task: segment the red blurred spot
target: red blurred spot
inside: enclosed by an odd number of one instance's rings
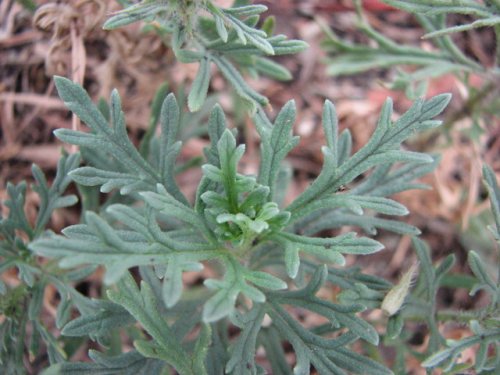
[[[325,2],[322,4],[316,5],[316,9],[320,11],[334,12],[351,11],[355,9],[355,8],[351,1],[332,1],[330,2]],[[362,3],[363,8],[365,11],[372,12],[394,11],[398,9],[393,7],[386,4],[379,0],[363,0]]]

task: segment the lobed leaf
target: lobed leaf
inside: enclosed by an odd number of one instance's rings
[[[218,290],[215,294],[208,299],[203,309],[203,320],[208,323],[216,321],[235,312],[235,305],[237,297],[241,293],[245,295],[256,303],[263,303],[266,299],[265,294],[259,289],[246,283],[250,282],[255,285],[270,290],[286,289],[286,283],[272,275],[259,271],[252,271],[248,270],[241,265],[234,259],[227,257],[222,259],[226,267],[226,271],[223,280],[207,279],[204,283],[208,288]]]
[[[344,348],[344,346],[355,340],[356,336],[350,333],[343,334],[334,339],[326,339],[307,330],[295,321],[283,308],[276,304],[271,302],[268,312],[281,337],[289,341],[294,348],[296,355],[296,364],[294,368],[294,374],[309,374],[311,363],[321,375],[334,374],[343,375],[347,373],[341,369],[353,370],[357,373],[358,369],[362,368],[360,374],[365,372],[362,370],[369,368],[374,369],[369,373],[384,374],[393,374],[390,370],[368,358],[356,354],[348,349]]]
[[[471,269],[479,282],[472,288],[470,294],[473,295],[480,289],[485,289],[491,296],[492,300],[492,304],[496,304],[500,296],[500,289],[498,283],[495,283],[491,277],[486,270],[486,268],[483,262],[477,253],[473,251],[469,251],[468,256],[468,262]]]
[[[166,264],[175,257],[179,255],[174,248],[170,247],[171,243],[161,242],[157,239],[150,242],[136,232],[122,232],[114,230],[111,226],[96,214],[88,212],[86,216],[87,224],[69,227],[64,232],[65,236],[53,236],[36,240],[29,245],[30,249],[36,253],[43,256],[61,258],[60,265],[67,268],[83,264],[105,265],[107,269],[103,282],[110,284],[121,278],[128,268],[140,265]],[[195,262],[217,256],[217,251],[210,246],[199,246],[195,244],[187,244],[184,248],[182,254],[186,262]]]
[[[261,137],[261,159],[258,179],[258,183],[269,186],[271,191],[269,198],[272,198],[281,162],[291,150],[298,144],[299,138],[291,135],[291,131],[296,115],[295,103],[291,100],[283,107],[276,118],[275,122],[271,130],[263,126],[258,126],[257,129]]]
[[[121,306],[107,301],[94,301],[93,306],[94,304],[95,311],[90,314],[83,315],[73,320],[64,326],[62,334],[66,336],[103,336],[110,333],[114,329],[135,323],[135,319]]]
[[[84,375],[88,374],[105,375],[109,375],[113,374],[120,375],[146,375],[154,373],[160,373],[165,366],[165,363],[156,359],[150,359],[145,357],[135,350],[112,357],[105,356],[97,351],[90,350],[89,355],[94,362],[93,363],[75,362],[71,363],[67,362],[59,363],[51,366],[41,373],[44,375]]]
[[[188,97],[188,106],[191,112],[195,112],[199,110],[202,106],[206,99],[207,94],[210,81],[210,59],[206,58],[200,60],[199,68]]]
[[[244,315],[238,313],[233,316],[232,321],[243,330],[242,331],[233,345],[231,349],[231,356],[225,367],[228,374],[249,375],[253,375],[257,374],[257,366],[255,362],[257,339],[265,313],[264,306],[256,304],[249,312]]]
[[[142,281],[140,290],[131,275],[127,273],[118,284],[118,290],[108,290],[108,296],[111,301],[124,307],[144,328],[149,333],[154,340],[149,344],[160,347],[161,352],[156,354],[162,359],[176,368],[181,373],[194,374],[188,370],[192,364],[192,360],[190,356],[177,342],[170,329],[159,312],[158,307],[158,302],[151,288],[147,283]]]

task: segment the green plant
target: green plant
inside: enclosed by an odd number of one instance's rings
[[[282,205],[291,171],[284,159],[299,139],[291,133],[296,114],[294,102],[287,103],[272,122],[261,107],[268,102],[247,85],[235,66],[250,71],[281,69],[261,56],[276,51],[296,52],[305,46],[299,41],[286,41],[254,27],[264,8],[250,5],[221,10],[209,1],[145,1],[117,13],[105,25],[108,29],[142,19],[157,21],[150,25],[162,33],[172,33],[172,48],[180,61],[200,61],[200,67],[187,101],[190,110],[199,110],[206,101],[212,60],[248,104],[261,140],[260,169],[256,176],[243,175],[238,167],[246,146],[238,143],[236,130],[227,128],[224,112],[217,104],[208,116],[209,145],[205,148],[202,175],[194,200],[185,196],[175,177],[178,172],[197,163],[177,164],[187,121],[199,122],[183,112],[182,100],[160,88],[153,103],[150,126],[139,147],[135,147],[128,137],[118,92],[112,92],[109,105],[96,106],[82,87],[62,77],[54,78],[61,100],[90,128],[88,132],[60,129],[54,133],[60,140],[79,147],[85,165],[78,167],[80,155],[63,156],[51,187],[36,166],[33,170],[42,204],[34,227],[24,213],[25,184],[9,187],[9,216],[0,220],[0,272],[15,267],[19,270],[20,286],[0,285],[5,296],[0,307],[7,318],[1,325],[2,345],[0,368],[5,374],[23,374],[23,355],[29,324],[34,327],[30,350],[31,358],[42,358],[36,335],[42,338],[49,351],[49,365],[43,374],[168,374],[174,369],[180,374],[258,374],[266,371],[255,359],[258,347],[262,347],[273,374],[309,374],[312,365],[321,374],[391,374],[391,369],[350,345],[360,340],[378,346],[380,334],[358,313],[379,306],[392,285],[381,278],[363,273],[359,267],[344,267],[345,254],[365,255],[381,250],[383,245],[370,237],[379,229],[416,236],[419,229],[393,218],[379,216],[406,216],[408,209],[388,197],[401,191],[426,187],[415,180],[436,168],[438,157],[406,150],[400,145],[416,133],[441,125],[436,118],[451,100],[448,94],[418,100],[394,122],[392,103],[386,100],[376,128],[368,143],[353,154],[350,131],[339,132],[335,108],[329,100],[324,103],[322,123],[326,141],[322,171],[312,184],[289,205]],[[76,203],[74,196],[61,197],[71,180],[75,182],[82,198],[82,223],[65,228],[60,235],[45,230],[53,209]],[[429,286],[416,287],[408,305],[424,292],[424,310],[434,312],[433,301],[440,278],[451,266],[449,257],[435,271],[421,242],[414,240],[417,252]],[[62,336],[56,339],[39,319],[44,288],[49,284],[55,285],[61,297],[56,322]],[[106,293],[92,300],[76,291],[72,284],[84,278],[103,265]],[[411,308],[401,304],[389,320],[388,335],[396,339]],[[100,350],[89,350],[90,363],[67,360],[87,340],[97,341]],[[184,284],[183,273],[209,269],[211,276],[201,285]],[[301,323],[297,311],[317,314],[325,323],[310,327]],[[320,297],[320,288],[334,284],[342,290],[336,301]],[[425,364],[433,367],[456,352],[445,352],[438,358],[429,358]],[[475,261],[473,271],[482,283],[491,284]],[[295,354],[295,363],[288,361],[283,342],[289,342]],[[344,226],[356,227],[369,235],[339,232]],[[429,325],[435,328],[438,317],[428,313]],[[436,351],[443,343],[439,336],[431,348]],[[126,351],[121,341],[133,342],[133,349]],[[490,191],[498,191],[488,175]],[[490,324],[489,318],[480,320],[480,324]],[[155,136],[158,121],[161,132]]]
[[[208,92],[211,74],[210,64],[214,63],[227,81],[231,84],[238,96],[254,111],[259,107],[269,105],[268,99],[255,91],[248,85],[239,70],[257,76],[261,73],[280,80],[291,80],[291,74],[285,67],[265,57],[297,53],[307,47],[304,42],[297,40],[288,40],[282,35],[273,35],[274,18],[267,18],[263,21],[262,28],[255,27],[259,20],[259,15],[268,9],[262,5],[248,5],[249,1],[236,1],[233,8],[221,8],[209,0],[179,1],[145,0],[127,7],[113,16],[104,24],[104,28],[110,30],[142,20],[152,22],[148,25],[165,38],[171,34],[168,42],[177,59],[184,63],[199,63],[199,68],[188,97],[188,106],[191,111],[199,110]]]
[[[459,316],[462,320],[468,322],[473,334],[463,339],[455,341],[450,340],[446,344],[447,348],[439,351],[428,358],[421,364],[425,367],[441,366],[447,371],[462,371],[472,366],[472,364],[456,364],[456,360],[465,349],[475,345],[479,345],[474,366],[476,373],[496,373],[500,367],[500,322],[499,318],[500,294],[500,269],[495,281],[490,275],[484,263],[475,251],[470,251],[468,255],[468,262],[476,280],[470,292],[472,296],[482,289],[489,295],[489,304],[480,310]],[[484,182],[489,194],[495,225],[489,228],[496,242],[500,244],[500,191],[494,173],[489,167],[485,166],[483,170]],[[441,313],[446,316],[446,311]]]
[[[26,343],[30,336],[30,344],[27,349],[32,357],[39,357],[41,349],[40,340],[45,343],[46,351],[51,362],[59,362],[67,359],[67,355],[44,322],[40,319],[45,289],[50,284],[56,288],[61,298],[58,309],[55,323],[58,328],[62,328],[69,320],[72,306],[81,313],[93,311],[95,307],[93,302],[72,287],[71,283],[84,279],[96,270],[93,266],[64,271],[58,268],[55,262],[40,263],[28,248],[29,243],[43,236],[51,215],[55,209],[70,206],[76,203],[77,199],[75,195],[62,195],[71,181],[69,173],[77,167],[80,159],[78,154],[63,156],[59,162],[56,176],[51,186],[48,185],[46,178],[38,166],[34,165],[32,169],[36,184],[32,185],[40,200],[39,209],[34,224],[31,224],[24,210],[27,186],[24,181],[16,185],[8,184],[7,189],[9,197],[4,203],[10,212],[6,218],[0,216],[0,272],[4,273],[11,269],[17,269],[20,285],[8,285],[0,280],[0,290],[1,296],[0,309],[3,319],[0,329],[0,368],[4,374],[16,374],[24,372],[23,357]]]
[[[411,13],[426,34],[422,37],[431,43],[431,49],[398,43],[372,27],[364,15],[361,2],[356,1],[357,27],[373,44],[351,43],[339,38],[329,27],[323,26],[327,37],[322,46],[333,57],[327,61],[327,71],[332,75],[347,75],[360,73],[373,69],[395,67],[397,72],[388,87],[403,90],[410,99],[426,93],[429,80],[451,73],[464,85],[468,92],[468,97],[463,107],[453,113],[446,119],[444,127],[448,131],[464,117],[469,117],[478,130],[495,123],[498,116],[498,79],[499,75],[500,5],[497,1],[443,1],[383,0],[386,4]],[[407,373],[404,361],[405,355],[414,355],[430,373],[436,367],[442,367],[447,374],[455,374],[473,367],[477,373],[496,373],[500,367],[498,361],[499,315],[498,300],[499,281],[494,281],[477,252],[469,251],[468,264],[474,275],[472,279],[465,275],[455,275],[451,277],[447,274],[455,262],[455,256],[449,255],[436,268],[432,264],[429,249],[424,242],[415,238],[412,242],[420,263],[420,277],[414,291],[405,297],[406,303],[389,317],[385,343],[396,348],[398,360],[394,368],[395,372]],[[496,56],[491,66],[484,65],[462,51],[452,37],[453,33],[468,31],[482,27],[491,27],[496,39]],[[477,311],[438,311],[435,293],[445,284],[452,288],[464,287],[471,288],[471,296],[479,289],[484,289],[490,296],[489,306]],[[401,331],[405,321],[425,321],[430,333],[430,340],[424,353],[417,353],[406,344],[407,338]],[[446,340],[439,331],[439,325],[445,323],[467,323],[472,333],[470,337],[458,341]],[[498,187],[492,170],[484,166],[483,175],[490,198],[495,221],[498,226]],[[458,359],[462,351],[475,345],[479,347],[475,363],[459,363]],[[451,16],[468,16],[469,23],[449,25]],[[481,78],[481,86],[477,87],[472,83],[475,76]],[[384,295],[370,295],[370,298],[382,300]],[[363,298],[363,294],[359,292],[350,299]],[[492,231],[498,241],[498,227]]]
[[[400,150],[400,143],[414,132],[439,125],[433,118],[446,106],[450,96],[442,95],[427,101],[419,101],[394,124],[390,119],[392,111],[390,100],[384,106],[377,129],[369,143],[351,157],[349,132],[338,135],[333,104],[326,102],[324,110],[324,126],[327,142],[323,172],[311,186],[285,209],[272,200],[286,186],[277,184],[281,162],[298,140],[290,134],[295,115],[292,101],[285,106],[272,125],[261,112],[256,122],[263,141],[259,176],[243,176],[236,171],[245,146],[237,146],[233,132],[227,129],[222,110],[216,106],[209,119],[210,146],[205,151],[207,159],[193,207],[173,180],[174,161],[181,144],[175,140],[179,125],[179,110],[174,95],[169,95],[164,101],[160,120],[162,132],[148,159],[143,158],[128,139],[117,93],[111,97],[111,128],[81,87],[63,78],[55,78],[60,97],[92,129],[91,134],[65,129],[56,131],[58,138],[81,147],[105,150],[117,165],[106,163],[78,168],[70,173],[71,179],[85,186],[99,186],[104,193],[118,188],[122,194],[130,196],[132,203],[109,205],[102,214],[87,212],[83,223],[65,229],[62,236],[54,235],[34,241],[29,248],[38,255],[60,258],[60,266],[102,265],[106,267],[105,283],[118,285],[107,293],[110,300],[97,312],[85,313],[65,326],[62,333],[67,336],[100,336],[137,320],[153,340],[136,339],[134,357],[142,355],[144,364],[171,365],[180,373],[204,373],[206,356],[210,363],[225,365],[227,372],[253,373],[257,368],[253,358],[265,314],[270,317],[279,336],[292,344],[297,355],[296,372],[306,374],[311,363],[322,373],[342,372],[341,368],[362,373],[368,368],[379,373],[389,373],[384,367],[344,347],[359,337],[373,344],[379,343],[376,331],[355,314],[365,308],[359,304],[340,305],[314,297],[318,290],[329,279],[342,279],[346,289],[353,286],[353,279],[366,280],[365,287],[384,288],[388,284],[353,270],[327,269],[321,262],[343,265],[343,254],[367,254],[384,247],[374,240],[350,233],[328,238],[308,236],[324,228],[335,228],[359,221],[360,225],[383,226],[388,220],[362,214],[364,208],[390,215],[405,215],[407,209],[385,196],[412,187],[414,178],[432,168],[435,159],[427,155]],[[310,310],[327,318],[331,323],[318,329],[325,333],[347,328],[349,332],[331,340],[300,325],[282,305],[290,305]],[[207,260],[219,263],[220,279],[208,279],[204,283],[211,293],[192,290],[182,299],[182,272],[201,269]],[[336,191],[376,165],[380,165],[371,176],[347,194]],[[243,330],[230,346],[227,333],[216,330],[228,318]],[[68,372],[83,367],[94,369],[103,365],[63,364],[58,366]],[[198,339],[179,346],[184,337],[200,324]],[[142,281],[140,290],[127,269],[139,266]],[[417,233],[415,228],[401,223],[388,229],[405,233]],[[287,291],[289,282],[296,278],[299,291]],[[177,310],[191,309],[194,313],[173,318]],[[164,315],[172,316],[171,327],[163,323]],[[283,362],[285,357],[273,355],[269,360]],[[207,346],[211,340],[220,341],[220,347]],[[334,211],[338,220],[329,221]],[[312,276],[304,285],[305,275]]]
[[[470,281],[465,275],[457,275],[448,285],[456,288],[465,286],[470,289],[470,296],[482,289],[489,295],[489,303],[485,307],[472,311],[438,310],[436,299],[437,290],[443,285],[443,280],[455,262],[454,254],[447,256],[437,267],[433,266],[428,246],[421,239],[413,238],[413,245],[419,260],[420,276],[412,293],[405,296],[406,302],[398,311],[390,315],[384,340],[387,345],[396,347],[397,353],[394,368],[395,373],[407,373],[404,361],[405,355],[414,355],[430,373],[437,368],[442,368],[446,374],[458,374],[473,367],[477,374],[496,374],[500,368],[499,355],[500,332],[499,311],[500,284],[498,276],[496,283],[490,275],[484,263],[475,251],[470,251],[468,255],[468,264],[474,276]],[[403,334],[404,322],[419,321],[425,322],[429,330],[430,339],[424,353],[418,353],[410,349]],[[493,171],[486,165],[483,169],[485,185],[489,193],[495,224],[489,228],[496,242],[499,240],[500,208],[499,202],[500,194]],[[438,327],[443,324],[458,324],[468,324],[472,335],[459,340],[445,340]],[[462,363],[458,360],[463,351],[474,346],[479,346],[474,363]],[[359,292],[350,298],[367,298]],[[371,294],[372,300],[383,297]]]
[[[357,74],[375,69],[397,68],[388,85],[391,89],[402,90],[410,99],[425,95],[430,80],[452,73],[464,85],[468,93],[467,101],[460,109],[450,114],[443,128],[449,131],[453,125],[463,118],[470,117],[478,129],[493,121],[488,119],[500,116],[498,97],[498,83],[500,75],[500,50],[499,46],[500,36],[500,4],[496,1],[484,1],[468,0],[459,2],[435,0],[383,0],[386,4],[411,13],[425,33],[422,38],[431,44],[431,48],[425,48],[396,41],[373,28],[364,16],[361,1],[355,1],[357,13],[357,27],[371,43],[353,43],[342,39],[321,20],[326,38],[321,44],[329,56],[326,62],[328,74],[336,76]],[[477,61],[474,57],[465,53],[452,38],[452,34],[483,27],[492,27],[496,40],[496,56],[491,66]],[[448,26],[449,21],[452,16],[468,17],[471,21],[467,23]],[[474,82],[474,77],[481,77],[480,85]]]

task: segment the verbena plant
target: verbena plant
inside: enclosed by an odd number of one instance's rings
[[[265,57],[297,53],[307,46],[303,41],[289,40],[283,35],[273,35],[274,21],[272,17],[266,19],[260,28],[255,27],[259,21],[260,15],[268,9],[262,5],[248,5],[248,1],[236,1],[232,8],[222,8],[210,1],[201,0],[189,1],[173,1],[151,0],[131,5],[111,18],[104,24],[104,28],[109,30],[142,20],[150,22],[149,26],[163,36],[170,35],[169,44],[178,61],[185,63],[199,63],[199,68],[188,98],[188,107],[192,112],[200,108],[206,97],[209,87],[212,63],[216,66],[223,76],[232,86],[237,94],[253,111],[260,106],[266,106],[270,103],[267,98],[254,90],[247,84],[240,72],[240,70],[257,77],[259,72],[280,80],[291,80],[291,73],[281,65]]]
[[[1,371],[8,374],[23,374],[26,349],[33,365],[42,360],[45,346],[50,364],[44,374],[168,374],[174,369],[180,374],[257,374],[266,372],[255,360],[257,348],[261,347],[273,374],[309,374],[312,366],[321,374],[392,374],[388,367],[355,350],[351,344],[359,340],[378,346],[379,333],[357,313],[378,306],[392,285],[381,278],[363,273],[359,267],[344,267],[345,254],[366,255],[383,249],[382,243],[352,232],[323,237],[318,233],[339,233],[343,227],[356,227],[373,237],[378,229],[418,236],[418,229],[396,219],[409,213],[405,207],[388,197],[398,192],[425,186],[414,181],[434,169],[437,157],[403,149],[400,144],[414,134],[441,125],[436,119],[451,99],[446,93],[427,100],[417,99],[408,111],[394,121],[391,100],[385,101],[377,126],[369,142],[353,154],[349,130],[339,133],[334,104],[325,101],[322,123],[326,141],[322,171],[310,186],[292,202],[284,206],[283,199],[291,174],[284,158],[299,140],[291,133],[296,114],[293,102],[286,103],[272,122],[261,108],[268,103],[247,85],[235,65],[247,71],[285,71],[262,56],[277,53],[285,45],[287,54],[302,49],[305,45],[255,28],[263,6],[239,6],[225,10],[207,1],[144,1],[113,16],[104,26],[111,29],[138,20],[147,20],[162,33],[171,33],[171,45],[180,61],[199,61],[200,67],[187,100],[191,111],[202,107],[210,82],[212,61],[248,104],[261,140],[260,168],[256,176],[242,175],[237,168],[246,146],[237,142],[236,131],[227,128],[224,111],[216,105],[208,118],[209,145],[205,148],[202,175],[194,199],[185,196],[174,175],[189,166],[175,162],[182,146],[180,138],[183,111],[173,93],[164,97],[161,89],[153,106],[151,126],[139,150],[129,140],[118,93],[113,91],[108,107],[94,105],[83,88],[62,77],[54,78],[61,99],[89,128],[89,132],[61,129],[54,132],[61,141],[79,146],[85,165],[79,168],[80,155],[63,156],[51,187],[37,166],[33,170],[41,205],[35,224],[31,224],[24,211],[26,184],[9,185],[8,216],[0,221],[0,270],[18,269],[19,286],[2,284]],[[79,188],[85,210],[81,223],[64,229],[61,235],[45,231],[53,210],[76,203],[76,196],[62,196],[72,180]],[[91,299],[78,292],[72,285],[88,276],[99,266],[106,268],[103,280],[107,290],[101,298]],[[55,323],[62,336],[54,338],[51,323],[41,321],[44,290],[49,283],[57,289],[60,298]],[[69,362],[76,349],[90,340],[98,342],[100,350],[89,350],[90,363]],[[212,276],[202,284],[185,287],[182,274],[209,268]],[[409,289],[398,298],[385,300],[383,305],[397,317],[409,309],[400,309]],[[342,290],[337,302],[318,296],[318,290],[333,284]],[[301,323],[298,311],[316,314],[325,323],[312,326]],[[425,365],[432,367],[455,355],[456,350],[428,359]],[[403,318],[390,319],[392,336],[396,337]],[[428,292],[431,300],[440,274],[436,269]],[[282,342],[288,342],[296,355],[291,364]],[[433,270],[421,255],[422,270]],[[125,350],[123,340],[133,342],[133,350]],[[162,132],[154,137],[157,121]],[[483,275],[480,265],[473,272]],[[106,195],[100,198],[94,187]]]
[[[388,82],[388,88],[404,91],[409,98],[415,98],[425,94],[430,80],[452,73],[467,90],[468,96],[463,108],[450,115],[446,120],[444,129],[449,131],[461,118],[470,117],[477,131],[494,116],[500,116],[498,93],[500,74],[500,3],[495,0],[478,1],[474,0],[455,1],[449,0],[381,0],[397,9],[410,12],[425,33],[422,37],[431,46],[426,48],[399,42],[372,27],[364,15],[361,1],[356,0],[357,19],[356,27],[371,43],[355,43],[342,39],[329,28],[324,26],[326,37],[322,44],[329,56],[326,62],[328,74],[336,76],[357,74],[375,69],[395,68],[396,72]],[[492,59],[491,65],[479,61],[461,49],[453,37],[457,33],[473,30],[480,28],[491,28],[496,48],[491,55]],[[453,17],[468,17],[468,23],[448,25]],[[477,77],[481,79],[477,85]]]
[[[442,368],[446,374],[458,374],[473,368],[477,374],[496,374],[500,369],[500,304],[500,269],[497,264],[498,274],[495,280],[489,273],[488,268],[475,250],[468,253],[468,264],[474,276],[470,281],[466,275],[454,275],[455,279],[447,283],[457,287],[470,287],[470,295],[474,295],[481,289],[487,293],[489,300],[487,305],[474,311],[438,310],[436,298],[437,292],[442,285],[443,278],[456,262],[453,254],[447,256],[438,266],[433,266],[428,246],[420,239],[414,238],[412,242],[419,260],[420,276],[414,290],[410,295],[408,288],[410,281],[405,277],[385,295],[356,293],[350,298],[365,298],[370,297],[372,301],[383,298],[381,308],[390,300],[396,300],[400,291],[404,291],[406,303],[394,311],[389,311],[389,318],[384,339],[384,343],[396,349],[396,360],[393,368],[396,373],[408,373],[404,359],[409,355],[415,356],[430,373],[437,367]],[[500,191],[493,171],[486,165],[483,169],[484,183],[489,195],[495,224],[489,227],[492,235],[498,246],[500,238]],[[414,352],[407,344],[403,328],[405,323],[411,321],[425,322],[429,331],[429,342],[424,352]],[[441,333],[440,326],[444,324],[469,324],[471,335],[459,340],[446,339]],[[461,355],[468,347],[477,350],[474,362],[464,362],[459,359]]]
[[[323,149],[325,160],[321,175],[293,202],[282,209],[274,200],[286,185],[279,180],[280,163],[298,139],[290,134],[295,112],[292,102],[282,108],[273,125],[261,117],[255,120],[262,139],[259,176],[244,176],[237,172],[238,163],[244,152],[244,145],[237,146],[233,133],[227,129],[222,110],[216,106],[209,119],[210,146],[206,150],[206,158],[194,205],[190,204],[173,180],[174,162],[180,146],[176,139],[179,111],[174,95],[169,95],[163,104],[160,123],[162,131],[148,160],[142,157],[127,138],[117,92],[111,98],[112,128],[80,87],[63,78],[55,78],[61,99],[93,130],[88,134],[66,129],[57,130],[56,135],[66,142],[107,152],[115,164],[103,163],[79,168],[69,173],[72,179],[85,186],[99,185],[104,193],[118,188],[122,194],[130,196],[131,203],[109,205],[101,215],[87,211],[84,223],[64,229],[62,234],[36,240],[29,247],[38,255],[61,258],[60,266],[102,265],[106,267],[104,283],[117,285],[107,293],[110,300],[91,313],[80,311],[81,316],[65,325],[61,334],[68,336],[90,335],[96,338],[138,321],[152,339],[138,338],[134,343],[137,352],[128,352],[125,357],[142,358],[143,367],[172,365],[180,374],[221,373],[256,373],[255,349],[261,339],[272,365],[276,370],[286,362],[277,338],[291,342],[297,357],[295,373],[307,374],[311,364],[322,373],[342,373],[342,368],[360,373],[391,373],[385,367],[350,350],[346,345],[360,338],[377,345],[377,331],[355,314],[364,309],[363,303],[337,304],[314,296],[327,280],[348,289],[356,287],[356,280],[371,289],[386,289],[386,282],[362,274],[357,270],[328,269],[323,263],[344,265],[344,254],[369,254],[383,248],[377,241],[351,233],[325,238],[310,236],[319,231],[353,224],[370,228],[383,227],[396,232],[416,234],[418,230],[406,224],[362,214],[364,209],[396,216],[407,214],[405,207],[385,196],[413,187],[414,178],[434,165],[433,157],[400,149],[400,142],[416,131],[439,125],[433,118],[447,105],[449,97],[443,94],[428,101],[419,101],[395,123],[390,120],[392,112],[390,101],[384,106],[377,129],[369,143],[351,156],[349,132],[339,136],[333,106],[327,101],[324,110],[324,128],[328,143]],[[200,270],[207,261],[218,262],[218,278],[205,280],[206,291],[191,290],[182,300],[182,275],[184,271]],[[285,308],[288,304],[324,316],[330,322],[320,327],[303,327]],[[367,170],[381,164],[370,176],[347,193],[338,193],[339,186],[348,184]],[[102,368],[102,364],[65,364],[59,366],[67,371]],[[227,326],[229,322],[243,329],[237,339],[228,337]],[[139,265],[140,289],[127,270]],[[267,327],[261,327],[266,314],[273,323]],[[199,331],[197,340],[189,335],[196,327]],[[294,279],[298,290],[288,290]],[[338,331],[334,339],[322,336]],[[189,339],[184,346],[180,345],[187,335]],[[274,337],[272,346],[268,347],[270,337]]]
[[[483,290],[488,294],[489,300],[488,305],[476,311],[461,313],[446,311],[441,311],[441,319],[455,321],[467,322],[472,330],[472,335],[460,340],[447,340],[446,348],[436,353],[430,350],[427,352],[432,355],[421,364],[428,369],[438,366],[442,367],[449,373],[457,373],[473,367],[477,373],[487,373],[496,374],[500,369],[500,268],[497,264],[498,274],[495,281],[489,273],[486,266],[476,251],[470,251],[468,255],[468,263],[475,277],[474,283],[469,295],[475,295],[479,290]],[[495,175],[489,167],[485,166],[483,170],[484,181],[489,195],[495,224],[489,227],[497,246],[500,244],[500,192]],[[461,353],[466,349],[474,346],[478,347],[474,364],[468,363],[457,363]],[[424,255],[424,251],[428,252],[422,244],[416,243],[416,249],[421,261],[428,261],[429,257]],[[436,349],[439,348],[437,344],[442,338],[436,329],[430,326]],[[439,268],[446,263],[445,260]],[[439,312],[435,315],[439,317]]]
[[[425,32],[423,36],[431,45],[431,50],[399,43],[371,27],[364,15],[361,2],[356,0],[357,27],[373,44],[352,43],[338,37],[331,29],[324,27],[327,36],[322,45],[330,56],[327,60],[327,72],[335,76],[357,74],[374,69],[396,68],[396,73],[389,84],[390,88],[403,90],[408,97],[413,98],[425,94],[429,80],[451,73],[463,84],[469,94],[464,106],[448,117],[444,128],[449,131],[462,117],[469,117],[474,126],[469,133],[473,136],[483,128],[495,123],[499,115],[498,90],[500,51],[498,42],[500,38],[500,2],[490,1],[382,0],[387,4],[404,11],[410,12]],[[407,373],[404,361],[405,355],[415,355],[430,372],[433,366],[443,367],[447,374],[455,374],[473,367],[477,373],[498,373],[500,366],[498,361],[499,315],[498,303],[499,277],[494,282],[477,252],[469,251],[468,262],[475,278],[470,279],[465,275],[454,275],[445,282],[443,278],[456,261],[451,254],[434,269],[432,265],[428,247],[424,242],[414,239],[413,244],[420,262],[421,276],[415,289],[402,309],[388,320],[386,343],[396,349],[398,359],[394,369],[399,373]],[[489,306],[477,311],[438,311],[435,298],[438,288],[443,284],[453,287],[473,287],[471,294],[482,288],[491,296]],[[496,54],[491,65],[483,65],[461,50],[453,38],[453,34],[491,26],[496,43]],[[405,319],[423,321],[427,324],[430,334],[430,340],[425,353],[417,353],[405,344],[408,338],[400,335]],[[451,339],[447,342],[437,329],[442,322],[453,324],[469,324],[473,336],[455,342]],[[483,173],[496,222],[498,223],[498,187],[492,170],[484,166]],[[466,348],[480,345],[475,363],[460,363],[459,356]],[[452,16],[468,16],[469,23],[450,25],[449,21]],[[479,87],[474,86],[474,77],[480,77],[482,81]],[[405,278],[395,289],[403,289]],[[447,346],[444,350],[436,353],[440,346]],[[498,252],[494,250],[493,258],[498,259]],[[493,230],[496,240],[498,228]],[[352,298],[360,297],[358,292]]]

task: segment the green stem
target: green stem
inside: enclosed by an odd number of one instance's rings
[[[467,324],[472,320],[477,320],[486,325],[498,325],[498,321],[493,318],[484,310],[469,311],[447,310],[440,310],[435,313],[435,318],[432,324],[437,328],[438,323],[446,323],[451,322]],[[418,312],[412,311],[412,314],[404,315],[404,319],[408,321],[414,321],[418,322],[427,320],[430,324],[428,317],[432,315],[431,312],[423,310],[422,312]]]
[[[245,238],[243,242],[238,248],[236,252],[236,254],[239,258],[243,258],[253,247],[254,240],[259,236],[253,233],[250,235],[245,236]]]
[[[433,41],[437,46],[447,51],[449,55],[450,60],[455,60],[455,63],[463,64],[467,68],[473,71],[483,72],[484,68],[480,65],[466,56],[456,45],[452,40],[450,36],[446,35],[445,36],[434,38]],[[430,18],[419,14],[415,14],[415,16],[427,33],[430,33],[438,30],[438,29],[446,27],[445,22],[445,17],[438,18],[439,25],[435,25]]]
[[[471,320],[478,319],[480,314],[474,311],[466,311],[446,310],[442,310],[437,313],[437,317],[438,321],[445,322],[453,321],[460,323],[467,323]]]

